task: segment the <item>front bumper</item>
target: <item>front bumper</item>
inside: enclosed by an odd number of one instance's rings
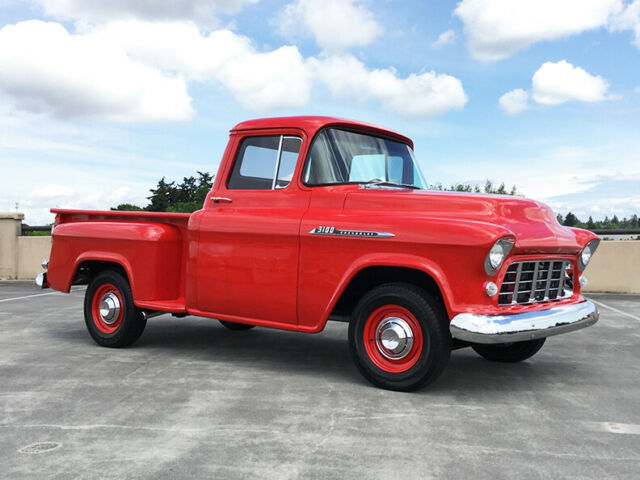
[[[564,305],[544,310],[507,315],[488,315],[464,313],[455,316],[451,322],[450,329],[453,338],[473,343],[485,344],[508,343],[537,339],[559,334],[587,327],[597,322],[599,315],[597,308],[593,303],[588,300],[577,304]]]

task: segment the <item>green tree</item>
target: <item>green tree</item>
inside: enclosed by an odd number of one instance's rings
[[[168,211],[168,207],[174,203],[178,196],[178,191],[175,186],[175,182],[166,183],[165,177],[163,177],[158,183],[156,189],[150,189],[151,195],[146,199],[150,200],[150,204],[146,208],[146,210],[160,212]]]
[[[569,226],[573,227],[577,225],[579,222],[579,220],[573,213],[569,212],[568,213],[565,218],[563,224],[565,226]]]
[[[140,211],[144,210],[143,208],[133,204],[123,203],[125,204],[120,204],[116,207],[115,208],[111,208],[111,210],[124,211]]]

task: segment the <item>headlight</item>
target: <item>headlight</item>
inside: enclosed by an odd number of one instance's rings
[[[508,254],[515,244],[515,239],[508,237],[497,240],[491,249],[485,260],[485,270],[488,275],[494,275],[500,267]]]
[[[589,262],[593,254],[597,248],[599,244],[599,240],[595,239],[589,242],[584,248],[579,255],[578,260],[578,266],[581,271],[585,269]]]

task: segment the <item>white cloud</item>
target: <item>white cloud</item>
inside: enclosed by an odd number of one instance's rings
[[[541,41],[553,40],[606,26],[623,10],[622,0],[478,0],[464,0],[459,3],[454,12],[463,22],[464,30],[468,37],[469,48],[473,57],[482,61],[495,61],[509,57],[519,50]]]
[[[640,0],[634,0],[633,2],[626,6],[624,10],[620,14],[613,18],[609,26],[610,30],[615,31],[627,30],[629,29],[634,31],[634,43],[637,48],[640,48]]]
[[[413,117],[433,115],[464,106],[466,97],[460,81],[448,75],[431,72],[399,78],[392,69],[370,70],[352,56],[328,56],[304,59],[296,47],[286,46],[264,52],[257,51],[248,38],[226,30],[219,30],[203,35],[193,22],[148,22],[129,20],[108,23],[74,34],[68,32],[60,23],[29,21],[6,26],[0,30],[0,88],[23,110],[49,113],[59,117],[95,116],[121,122],[156,122],[189,120],[194,114],[187,88],[188,82],[210,82],[224,87],[248,110],[264,112],[307,105],[314,84],[325,84],[337,95],[347,91],[363,99],[378,100],[389,110]]]
[[[255,3],[259,0],[134,0],[30,0],[41,7],[46,15],[57,18],[79,20],[84,22],[101,23],[106,21],[126,19],[136,19],[157,21],[178,20],[188,20],[207,25],[213,24],[215,13],[236,13],[247,3]]]
[[[455,42],[456,37],[456,33],[452,30],[447,30],[439,35],[437,40],[431,44],[433,48],[441,48],[445,46]]]
[[[368,45],[383,32],[383,28],[375,19],[372,13],[358,0],[328,0],[324,1],[308,0],[298,0],[287,5],[275,21],[281,34],[288,38],[312,35],[319,46],[326,51],[341,51],[351,47]]]
[[[576,67],[563,60],[556,63],[550,62],[545,62],[534,75],[532,81],[532,97],[538,103],[549,105],[555,105],[573,100],[585,102],[598,102],[608,99],[607,92],[610,85],[600,76],[593,76],[580,67]]]
[[[438,74],[432,71],[420,74],[411,74],[405,78],[399,78],[393,69],[379,69],[369,70],[357,59],[349,54],[341,56],[334,56],[312,61],[318,77],[337,98],[354,98],[364,101],[371,99],[380,101],[385,108],[391,111],[400,113],[408,117],[422,117],[440,114],[452,109],[462,109],[467,100],[462,84],[457,78],[444,74]]]
[[[499,100],[499,105],[503,112],[508,115],[515,115],[529,108],[529,93],[522,89],[515,89],[502,95]]]
[[[50,184],[35,190],[31,192],[31,196],[37,198],[62,198],[69,197],[73,196],[74,192],[73,188],[66,186],[59,185],[55,184]]]
[[[34,20],[6,26],[0,30],[0,88],[12,96],[20,107],[26,110],[51,113],[56,116],[65,117],[88,115],[97,115],[116,121],[178,121],[190,119],[193,113],[184,80],[179,76],[164,73],[157,69],[131,60],[124,51],[113,48],[110,43],[89,35],[71,35],[59,24]]]
[[[117,45],[133,59],[168,72],[177,72],[190,81],[210,81],[220,84],[233,93],[237,101],[251,111],[266,112],[281,108],[305,106],[308,102],[312,80],[304,59],[296,47],[286,46],[267,52],[259,52],[254,48],[250,39],[227,30],[218,30],[204,36],[192,22],[152,22],[124,21],[110,23],[94,30],[93,35]]]
[[[499,104],[504,113],[511,115],[517,114],[530,107],[528,101],[531,97],[536,103],[544,105],[557,105],[569,101],[579,101],[591,103],[598,102],[613,98],[608,92],[609,83],[600,76],[593,76],[580,67],[576,67],[564,60],[557,62],[545,62],[534,74],[532,80],[532,87],[530,92],[520,89],[516,89],[506,93],[499,99]]]

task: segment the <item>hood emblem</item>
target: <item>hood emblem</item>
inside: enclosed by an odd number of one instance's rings
[[[318,226],[310,231],[309,234],[330,236],[353,237],[378,238],[388,238],[396,236],[393,233],[373,231],[355,230],[344,230],[338,229],[332,226]]]

